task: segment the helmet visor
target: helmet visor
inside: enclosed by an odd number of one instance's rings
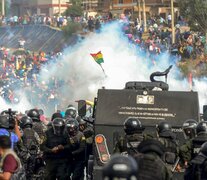
[[[187,128],[183,129],[185,139],[191,139],[195,137],[196,135],[196,130],[192,128]]]
[[[59,136],[62,135],[63,135],[64,130],[64,126],[53,126],[54,134]]]

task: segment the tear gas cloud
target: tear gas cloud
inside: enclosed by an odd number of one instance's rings
[[[171,62],[168,53],[160,55],[159,59],[154,66],[151,61],[144,55],[138,52],[129,42],[127,37],[121,30],[119,22],[114,23],[108,24],[103,27],[99,34],[92,33],[83,40],[82,40],[74,46],[66,48],[57,63],[49,65],[43,68],[40,74],[40,80],[48,83],[51,78],[55,77],[63,80],[66,82],[57,90],[61,92],[62,104],[64,108],[70,103],[74,104],[74,100],[83,99],[93,100],[93,98],[97,96],[97,90],[103,87],[103,86],[108,89],[113,89],[117,88],[120,89],[124,88],[126,82],[131,81],[149,81],[149,77],[152,72],[159,71],[163,71],[176,62]],[[189,85],[187,80],[183,80],[178,68],[174,65],[168,76],[168,82],[170,90],[183,91],[189,91]],[[200,99],[199,98],[201,104],[207,104],[206,99],[207,86],[205,79],[201,80],[194,80],[195,85],[194,90],[199,91]],[[105,71],[106,77],[101,68],[93,59],[90,55],[90,53],[96,53],[99,51],[103,52],[104,62],[102,65]]]
[[[84,40],[79,43],[74,47],[65,49],[64,54],[61,60],[61,65],[57,66],[52,66],[46,76],[42,75],[41,77],[45,80],[53,76],[66,80],[67,84],[62,87],[64,97],[69,100],[72,101],[79,99],[88,99],[92,100],[97,94],[97,90],[103,86],[109,89],[122,88],[124,87],[127,81],[149,81],[150,74],[155,71],[163,71],[175,62],[171,62],[170,58],[168,54],[162,54],[156,62],[156,65],[152,65],[152,62],[139,52],[138,54],[136,49],[130,45],[126,35],[125,36],[121,30],[120,25],[117,21],[116,23],[109,24],[103,27],[101,33],[97,34],[91,34]],[[169,75],[168,80],[170,90],[183,91],[189,91],[189,85],[186,79],[184,81],[178,69],[175,64]],[[195,86],[194,90],[199,91],[200,101],[202,104],[206,104],[206,94],[207,86],[204,80],[195,80]],[[90,53],[97,53],[98,51],[102,51],[105,61],[102,65],[107,76],[105,76],[100,66],[96,63],[94,61],[90,55]]]

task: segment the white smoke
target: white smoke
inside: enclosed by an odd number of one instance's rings
[[[167,54],[161,55],[154,66],[151,61],[145,56],[138,55],[135,48],[133,48],[128,41],[127,37],[121,32],[120,24],[116,22],[105,26],[99,34],[92,33],[92,34],[86,37],[86,39],[79,43],[74,47],[66,49],[60,63],[52,66],[47,74],[43,73],[41,77],[45,81],[54,76],[69,82],[63,86],[63,95],[69,103],[79,99],[88,99],[93,100],[93,98],[97,96],[97,89],[104,87],[110,89],[118,88],[119,89],[124,88],[126,82],[131,81],[149,81],[150,74],[155,71],[163,71],[171,65],[170,59]],[[175,64],[169,75],[168,80],[170,90],[183,91],[189,91],[190,89],[187,80],[184,80]],[[195,80],[195,90],[199,91],[201,105],[207,104],[206,97],[207,84],[203,81]],[[106,76],[104,74],[101,68],[93,59],[90,55],[90,53],[96,53],[100,51],[103,53],[105,63],[101,64],[105,70]]]
[[[40,80],[48,83],[50,79],[54,77],[65,81],[66,83],[58,89],[61,93],[62,104],[64,108],[69,104],[74,102],[75,100],[84,99],[93,100],[97,95],[97,89],[104,87],[108,89],[120,89],[124,88],[126,82],[131,81],[150,81],[149,77],[152,72],[159,71],[163,71],[172,64],[174,65],[168,76],[168,82],[170,90],[183,91],[188,91],[190,90],[188,81],[184,79],[175,64],[170,61],[169,55],[165,54],[159,57],[159,60],[156,60],[155,66],[146,55],[140,55],[134,47],[129,42],[126,35],[121,32],[120,24],[116,22],[117,23],[112,23],[103,27],[101,33],[92,33],[73,47],[66,48],[62,56],[57,63],[48,65],[42,69],[40,76]],[[207,94],[207,86],[205,78],[204,80],[194,80],[195,85],[194,90],[199,91],[200,105],[207,104],[206,98]],[[105,71],[105,75],[101,68],[93,59],[90,55],[90,53],[96,53],[100,51],[103,53],[104,58],[104,62],[102,65]],[[21,102],[20,107],[25,104]]]
[[[33,108],[31,104],[28,101],[26,97],[22,94],[21,97],[22,98],[17,100],[20,102],[17,104],[9,104],[5,102],[5,101],[1,96],[0,99],[0,104],[1,104],[0,108],[0,112],[1,112],[10,108],[15,111],[17,111],[23,113],[27,110]]]

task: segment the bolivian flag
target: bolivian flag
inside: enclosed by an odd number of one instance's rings
[[[97,52],[99,53],[94,54],[90,54],[94,59],[96,62],[97,63],[100,65],[102,63],[104,63],[103,57],[103,53],[102,55],[101,51]]]

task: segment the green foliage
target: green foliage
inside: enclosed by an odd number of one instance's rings
[[[82,29],[81,24],[76,22],[69,22],[67,26],[63,27],[62,29],[66,37],[70,37],[70,36],[78,31],[81,31]]]
[[[183,15],[187,20],[189,24],[192,29],[202,31],[203,33],[207,33],[207,1],[205,0],[178,0],[178,2],[180,9],[181,15]]]
[[[80,16],[84,15],[83,14],[83,10],[81,6],[81,2],[83,1],[80,0],[72,0],[70,1],[72,5],[68,7],[68,8],[64,13],[64,15],[69,16],[75,17]]]

